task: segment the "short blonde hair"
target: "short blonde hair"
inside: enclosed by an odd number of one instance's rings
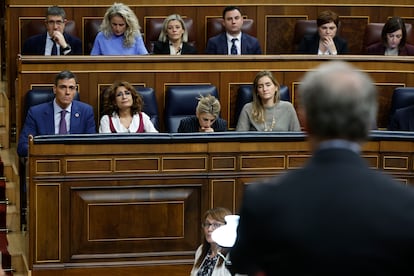
[[[211,95],[203,96],[201,94],[199,98],[197,98],[199,101],[196,109],[196,113],[199,114],[208,113],[212,115],[216,118],[218,118],[220,113],[221,107],[220,103],[218,99]]]

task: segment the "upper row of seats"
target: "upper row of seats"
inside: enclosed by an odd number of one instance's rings
[[[162,28],[164,18],[158,17],[156,18],[146,18],[144,34],[145,36],[145,42],[148,52],[152,53],[155,41],[157,41]],[[83,40],[84,54],[89,54],[91,50],[102,19],[85,19],[84,35]],[[366,27],[361,53],[364,53],[366,48],[376,43],[381,41],[381,33],[384,23],[368,23]],[[312,34],[317,32],[317,27],[316,20],[296,20],[294,38],[293,44],[295,49],[304,35]],[[31,20],[23,26],[22,31],[21,44],[30,36],[46,32],[46,28],[43,20]],[[206,28],[207,39],[224,31],[223,22],[223,18],[208,18]],[[195,47],[196,44],[196,30],[194,24],[193,19],[187,17],[183,19],[188,30],[188,42]],[[242,31],[253,36],[257,34],[253,19],[247,19],[244,20]],[[64,31],[79,38],[74,21],[68,20]],[[407,35],[407,43],[414,45],[414,32],[411,24],[406,23]],[[341,29],[339,26],[338,32],[340,35]]]

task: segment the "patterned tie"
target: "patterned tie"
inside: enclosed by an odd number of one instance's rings
[[[52,55],[57,55],[57,46],[55,40],[54,42],[52,38],[53,44],[51,54]]]
[[[66,110],[62,110],[61,112],[61,116],[59,128],[59,134],[67,134],[67,127],[65,117],[67,111]]]
[[[237,52],[237,48],[235,44],[235,41],[239,40],[236,38],[234,38],[230,41],[232,42],[231,51],[231,55],[235,55],[239,54]]]

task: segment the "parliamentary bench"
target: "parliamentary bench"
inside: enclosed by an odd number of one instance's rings
[[[132,275],[148,275],[155,271],[160,275],[187,275],[191,269],[195,251],[203,237],[201,223],[203,213],[211,207],[224,206],[234,212],[238,211],[245,186],[261,179],[279,175],[302,166],[312,154],[304,132],[267,133],[263,132],[217,133],[102,134],[51,136],[38,136],[29,140],[29,230],[30,243],[28,262],[33,274],[52,275],[67,273],[81,275],[105,275],[125,273]],[[383,170],[404,185],[414,185],[414,134],[407,132],[372,131],[368,142],[363,145],[361,154],[372,168]]]

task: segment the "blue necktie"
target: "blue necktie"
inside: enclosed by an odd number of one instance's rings
[[[65,117],[66,112],[67,112],[66,110],[62,110],[61,113],[60,123],[59,128],[59,134],[67,134],[67,127]]]
[[[230,41],[232,41],[231,51],[231,55],[235,55],[239,54],[237,52],[237,48],[235,44],[235,41],[239,40],[236,38],[234,38]]]
[[[57,47],[56,42],[52,39],[53,44],[52,48],[51,55],[57,55]]]

